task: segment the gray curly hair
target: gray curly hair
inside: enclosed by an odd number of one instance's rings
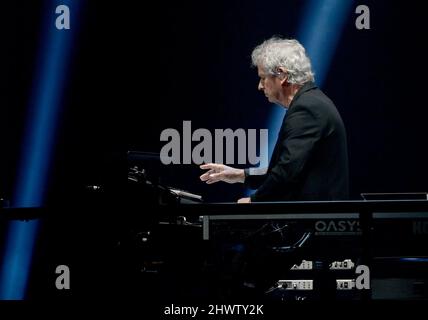
[[[254,49],[252,53],[252,65],[261,67],[270,74],[277,75],[278,71],[278,67],[282,67],[286,69],[288,76],[288,83],[297,84],[301,85],[309,81],[314,81],[314,74],[312,70],[310,59],[306,54],[305,48],[295,39],[283,39],[278,37],[274,37],[265,41]]]

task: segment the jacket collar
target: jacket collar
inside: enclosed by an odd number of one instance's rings
[[[297,92],[293,98],[292,103],[291,101],[289,108],[287,109],[290,109],[298,98],[304,93],[310,90],[318,88],[314,82],[310,81],[308,82],[306,82]]]

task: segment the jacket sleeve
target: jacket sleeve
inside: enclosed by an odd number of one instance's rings
[[[252,189],[257,189],[263,182],[266,178],[267,168],[246,168],[245,170],[244,168],[245,176],[245,180],[244,182],[246,186]]]
[[[305,167],[322,135],[323,125],[322,120],[307,107],[301,106],[289,115],[287,120],[284,124],[283,133],[279,137],[281,145],[279,160],[274,164],[261,185],[251,197],[251,202],[266,201],[273,201],[286,198],[291,195],[304,171]]]

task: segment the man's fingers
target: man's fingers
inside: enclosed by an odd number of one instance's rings
[[[208,175],[208,178],[206,178],[206,182],[207,184],[211,184],[216,182],[221,181],[221,173],[215,173]]]
[[[215,179],[210,179],[205,182],[208,184],[212,184],[217,182],[221,180]]]
[[[215,179],[219,180],[220,176],[221,178],[221,173],[215,173],[211,170],[207,172],[200,176],[200,178],[203,182],[204,181],[211,179]]]
[[[222,176],[222,173],[211,173],[213,174],[209,174],[210,179],[215,179],[220,180]]]
[[[205,181],[209,179],[209,172],[208,172],[206,173],[205,173],[200,176],[200,180]]]
[[[217,172],[215,171],[219,170],[223,171],[224,167],[225,166],[221,164],[210,163],[201,165],[200,166],[201,169],[209,169],[209,170],[200,176],[200,180],[204,181],[208,184],[212,184],[222,180],[223,174],[222,172]]]
[[[214,164],[210,163],[208,164],[204,164],[200,165],[200,168],[203,169],[210,169],[214,168],[211,166]]]
[[[211,170],[208,171],[201,175],[200,178],[203,181],[207,181],[205,180],[209,179],[210,175],[213,173],[215,173],[215,171],[211,169]]]
[[[200,168],[203,169],[222,169],[223,167],[223,165],[221,164],[211,163],[206,164],[200,165]]]

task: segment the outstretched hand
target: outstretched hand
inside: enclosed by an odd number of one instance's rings
[[[222,181],[228,183],[236,183],[240,182],[243,183],[245,179],[244,169],[238,169],[234,168],[221,164],[210,163],[208,164],[204,164],[199,167],[202,169],[208,169],[208,171],[201,175],[200,179],[208,184],[217,183],[215,182]]]

